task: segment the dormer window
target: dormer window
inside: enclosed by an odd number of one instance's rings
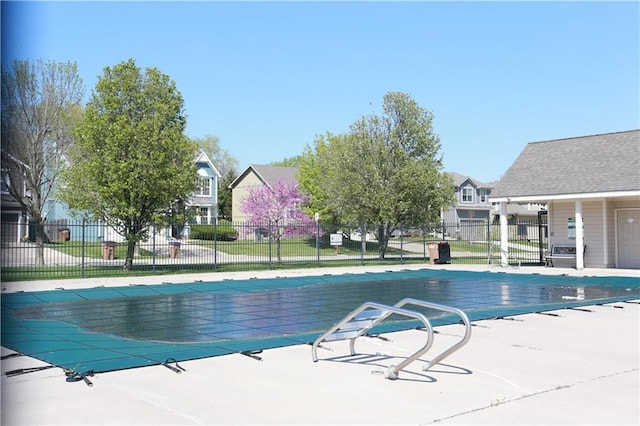
[[[490,192],[488,189],[479,189],[479,199],[480,203],[487,203],[488,201],[488,196]]]
[[[474,192],[472,187],[463,187],[461,190],[461,202],[464,203],[472,203],[473,201],[473,192]]]

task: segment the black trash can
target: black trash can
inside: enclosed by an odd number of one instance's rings
[[[446,263],[450,263],[451,259],[450,248],[448,242],[439,242],[438,245],[438,256],[437,263],[441,264]]]
[[[429,259],[431,264],[437,264],[450,263],[450,247],[448,242],[439,242],[437,243],[429,243],[428,246]]]

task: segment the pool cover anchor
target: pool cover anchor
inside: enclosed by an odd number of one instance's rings
[[[185,369],[179,365],[177,360],[174,358],[170,357],[165,360],[161,365],[162,365],[173,371],[178,374],[182,374],[180,373],[187,370]],[[170,365],[170,361],[175,363],[175,367]]]
[[[74,370],[66,369],[64,370],[66,377],[65,381],[69,383],[76,382],[80,381],[80,380],[84,381],[87,386],[92,387],[93,383],[87,376],[94,377],[94,371],[90,370],[84,373],[79,373]]]

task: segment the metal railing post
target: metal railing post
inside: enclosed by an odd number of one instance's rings
[[[363,223],[361,226],[361,247],[360,254],[361,254],[360,258],[362,267],[364,264],[364,252],[366,248],[366,241],[365,226]]]
[[[319,239],[320,235],[320,227],[318,218],[316,218],[316,248],[317,264],[319,268],[320,266],[320,243]]]
[[[157,229],[155,225],[153,227],[152,247],[152,272],[156,273],[155,272],[156,268],[155,269],[156,263],[156,237],[157,233],[156,231]]]
[[[270,270],[273,270],[272,248],[272,224],[270,220],[268,223],[268,248],[269,266]]]
[[[85,279],[85,274],[86,254],[86,237],[85,230],[86,224],[86,220],[83,216],[81,227],[82,230],[81,235],[81,277]]]
[[[214,224],[214,253],[213,270],[216,271],[217,269],[217,233],[218,221],[216,217]]]

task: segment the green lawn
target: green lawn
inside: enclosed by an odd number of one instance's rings
[[[190,243],[217,250],[224,253],[234,255],[265,256],[270,254],[275,257],[277,246],[276,242],[265,239],[261,242],[257,242],[253,240],[217,241],[219,242],[191,240]],[[280,245],[281,254],[283,257],[296,256],[313,256],[317,255],[316,243],[314,238],[307,239],[293,238],[291,239],[282,239]],[[361,243],[358,241],[353,241],[345,240],[338,250],[340,254],[359,255],[361,250]],[[321,256],[332,255],[335,253],[335,248],[331,246],[327,241],[322,241],[319,248]],[[377,254],[379,249],[378,243],[374,242],[366,242],[366,254]],[[386,250],[388,254],[400,254],[400,250],[395,248],[390,247]]]
[[[46,244],[45,247],[52,249],[65,254],[77,257],[82,257],[83,249],[82,243],[77,241],[68,241],[66,242],[57,242]],[[102,244],[99,242],[84,242],[84,257],[92,259],[102,259]],[[116,259],[122,259],[126,257],[127,247],[127,243],[116,243],[114,255]],[[147,250],[140,248],[138,257],[149,258],[153,256],[153,253]]]

